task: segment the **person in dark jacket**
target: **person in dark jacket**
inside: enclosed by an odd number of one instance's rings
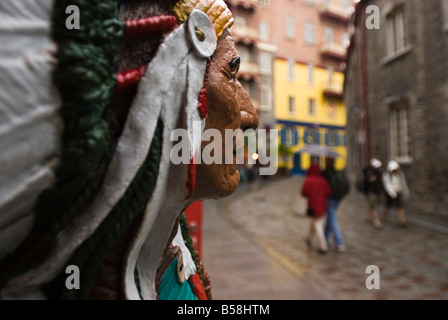
[[[348,193],[350,189],[349,183],[344,171],[337,171],[334,166],[335,158],[325,158],[326,167],[323,173],[323,175],[329,183],[332,190],[332,194],[328,200],[327,214],[325,230],[325,236],[328,243],[333,235],[337,252],[341,252],[345,251],[345,245],[339,226],[336,214],[339,206],[342,200]]]
[[[382,163],[380,160],[374,158],[370,162],[368,166],[363,169],[363,192],[366,198],[368,205],[367,221],[373,224],[376,229],[382,229],[383,225],[379,219],[378,208],[380,204],[381,198],[383,192],[382,171],[381,172]]]
[[[327,208],[328,198],[333,193],[328,182],[322,175],[320,168],[318,164],[312,164],[307,172],[307,175],[302,188],[302,195],[307,198],[308,212],[312,219],[311,220],[308,234],[305,239],[308,245],[311,246],[313,236],[315,233],[319,244],[318,253],[328,253],[328,245],[324,233],[323,226]]]

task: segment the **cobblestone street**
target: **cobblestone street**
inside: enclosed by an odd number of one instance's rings
[[[304,178],[286,178],[266,183],[253,192],[250,185],[243,185],[229,198],[204,202],[204,263],[210,275],[215,299],[310,299],[365,300],[388,299],[394,300],[431,299],[448,299],[448,235],[411,222],[408,228],[403,229],[399,227],[393,210],[383,230],[377,230],[365,221],[366,209],[362,196],[354,190],[343,202],[338,211],[339,224],[347,247],[345,253],[336,253],[331,247],[328,255],[320,255],[315,248],[308,248],[303,239],[308,229],[309,221],[305,214],[305,199],[299,195]],[[380,271],[380,290],[368,290],[364,284],[368,276],[365,269],[370,265],[377,265]],[[255,261],[250,258],[250,249],[237,247],[231,241],[238,236],[243,236],[247,241],[247,246],[255,247],[267,258]],[[264,268],[273,270],[269,276],[252,276],[257,264],[264,263]],[[228,225],[232,235],[223,226],[224,221]],[[238,276],[242,279],[238,290]],[[249,280],[243,282],[245,275]],[[237,270],[245,267],[246,271]]]

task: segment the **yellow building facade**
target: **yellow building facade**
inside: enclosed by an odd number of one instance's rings
[[[321,145],[337,152],[342,156],[336,159],[336,168],[340,170],[346,167],[347,144],[346,139],[346,110],[343,100],[343,88],[344,74],[331,69],[295,61],[291,59],[281,59],[277,58],[274,62],[274,87],[276,127],[279,131],[279,167],[287,168],[292,174],[303,174],[309,167],[312,162],[317,162],[324,168],[324,157],[316,157],[299,151],[304,147],[314,144]]]

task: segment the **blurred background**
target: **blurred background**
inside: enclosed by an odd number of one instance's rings
[[[241,184],[237,191],[228,198],[197,203],[187,210],[191,232],[212,282],[214,299],[448,299],[448,199],[448,108],[446,104],[448,100],[448,0],[394,0],[228,0],[228,5],[236,19],[232,30],[242,62],[238,78],[250,96],[260,118],[260,129],[279,129],[279,169],[274,176],[258,176],[258,165],[240,165]],[[314,162],[325,168],[325,155],[330,152],[336,157],[335,169],[345,171],[351,183],[351,192],[340,204],[337,215],[346,246],[344,253],[335,253],[331,241],[328,255],[320,255],[303,241],[309,226],[309,219],[306,215],[306,200],[300,193],[307,169]],[[399,163],[409,185],[410,197],[404,202],[408,228],[399,228],[395,210],[391,211],[383,229],[379,230],[366,221],[368,206],[363,194],[357,187],[363,170],[373,158],[379,159],[385,168],[388,161],[395,160]],[[370,274],[365,271],[369,265],[379,266],[380,289],[367,290],[366,281]]]

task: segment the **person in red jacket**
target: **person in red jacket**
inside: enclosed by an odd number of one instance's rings
[[[312,164],[308,170],[306,176],[302,189],[302,195],[307,198],[308,206],[308,213],[311,217],[309,232],[305,239],[308,245],[311,246],[314,233],[315,233],[319,244],[318,252],[323,253],[327,253],[328,247],[324,232],[323,226],[327,209],[328,197],[332,195],[332,190],[327,180],[322,175],[321,170],[318,164]]]

